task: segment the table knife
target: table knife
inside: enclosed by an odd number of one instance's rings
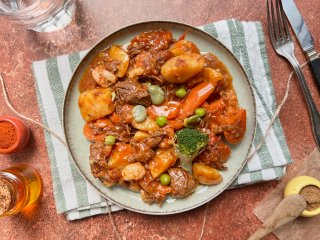
[[[314,42],[313,38],[298,9],[293,0],[282,0],[282,5],[285,13],[290,23],[299,42],[299,43],[308,59],[310,64],[310,66],[314,75],[318,90],[320,90],[320,59],[314,47]]]

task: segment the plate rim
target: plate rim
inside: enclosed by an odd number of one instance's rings
[[[253,142],[256,131],[257,120],[256,111],[256,102],[255,97],[253,91],[253,87],[249,79],[249,77],[243,66],[238,59],[227,46],[223,43],[217,38],[211,35],[203,30],[185,23],[174,21],[160,20],[155,21],[145,21],[132,24],[122,27],[117,30],[112,32],[100,40],[92,47],[88,51],[77,65],[71,77],[67,87],[64,95],[62,112],[63,132],[65,136],[65,140],[67,145],[67,150],[70,155],[73,162],[76,168],[80,173],[85,180],[103,197],[107,200],[125,209],[135,212],[150,215],[169,215],[176,214],[192,210],[201,206],[209,202],[218,196],[226,190],[239,175],[241,171],[244,167],[248,160],[248,157],[253,145]],[[150,24],[176,24],[188,28],[206,35],[213,40],[228,52],[240,67],[241,70],[246,78],[246,81],[249,87],[251,95],[251,99],[253,100],[253,118],[254,126],[252,134],[250,139],[251,141],[246,154],[245,159],[242,164],[238,169],[236,173],[228,182],[228,183],[215,194],[205,200],[186,208],[180,208],[179,210],[163,211],[156,212],[154,211],[151,212],[139,209],[133,208],[118,202],[116,200],[112,199],[96,187],[94,181],[89,180],[76,161],[70,148],[70,144],[67,136],[66,129],[66,122],[65,118],[66,114],[67,94],[70,91],[71,85],[74,81],[76,73],[80,71],[80,66],[85,58],[108,38],[113,35],[131,28],[136,27],[142,25],[147,25]],[[107,207],[110,208],[110,206],[107,201]]]

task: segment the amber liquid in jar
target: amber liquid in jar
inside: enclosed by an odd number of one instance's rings
[[[0,171],[0,181],[6,184],[10,190],[11,194],[11,203],[10,207],[2,216],[7,216],[12,215],[18,213],[27,208],[38,200],[41,194],[42,190],[42,183],[41,178],[37,171],[30,166],[25,164],[16,164],[8,168]]]

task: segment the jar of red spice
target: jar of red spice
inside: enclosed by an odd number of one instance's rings
[[[2,154],[6,154],[15,153],[20,151],[24,148],[28,141],[30,137],[30,133],[29,129],[25,126],[24,122],[18,118],[10,116],[4,116],[0,117],[0,153]]]

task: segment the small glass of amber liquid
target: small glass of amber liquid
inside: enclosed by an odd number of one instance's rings
[[[39,174],[35,169],[28,165],[24,164],[16,164],[4,170],[0,170],[0,217],[13,215],[20,212],[25,209],[32,205],[38,200],[41,195],[42,189],[42,183],[41,178]]]

